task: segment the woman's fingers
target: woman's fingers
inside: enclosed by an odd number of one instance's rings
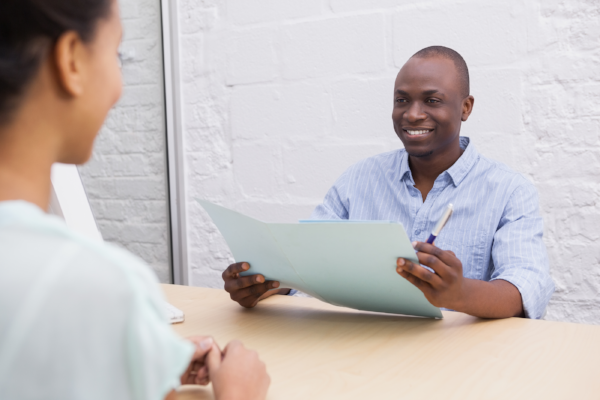
[[[222,360],[222,354],[220,350],[213,344],[213,347],[209,353],[208,353],[206,358],[205,363],[208,369],[208,373],[210,378],[218,370],[221,364]]]
[[[212,348],[214,344],[213,338],[209,336],[198,336],[194,337],[187,338],[195,345],[195,351],[193,356],[192,361],[202,360],[206,355]]]

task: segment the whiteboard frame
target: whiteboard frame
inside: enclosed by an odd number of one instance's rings
[[[185,175],[184,170],[184,150],[181,108],[181,94],[180,73],[178,65],[179,55],[178,0],[161,0],[161,12],[163,51],[164,79],[165,110],[167,145],[167,171],[170,223],[171,234],[172,272],[173,283],[183,285],[189,285],[187,241],[186,206]]]

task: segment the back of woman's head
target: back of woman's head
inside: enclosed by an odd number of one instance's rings
[[[109,16],[113,0],[0,0],[0,124],[5,123],[18,105],[29,84],[35,76],[43,60],[52,49],[54,44],[65,32],[75,31],[84,42],[91,41],[94,35],[98,20]]]

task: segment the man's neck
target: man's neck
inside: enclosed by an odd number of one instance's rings
[[[415,187],[420,190],[424,201],[439,175],[454,165],[461,156],[464,151],[460,146],[460,141],[458,137],[456,141],[446,148],[435,151],[430,155],[426,157],[421,157],[409,156],[409,164],[413,178],[415,182]]]

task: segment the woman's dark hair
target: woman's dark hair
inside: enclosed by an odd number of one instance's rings
[[[6,123],[11,113],[18,105],[20,99],[30,82],[36,74],[43,60],[61,35],[68,31],[76,31],[83,41],[89,41],[93,38],[98,21],[109,16],[113,0],[0,0],[0,124]]]

